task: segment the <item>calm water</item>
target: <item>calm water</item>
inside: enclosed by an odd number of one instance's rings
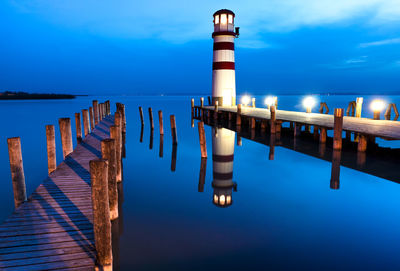
[[[208,157],[204,187],[199,182],[201,161],[197,127],[191,128],[190,109],[190,97],[96,97],[96,99],[122,103],[126,104],[127,126],[126,158],[124,162],[124,182],[123,229],[120,241],[119,266],[123,270],[400,270],[398,254],[400,247],[400,184],[342,166],[340,170],[340,189],[330,189],[331,171],[331,162],[323,160],[282,147],[275,147],[275,160],[269,160],[269,147],[243,138],[241,147],[236,145],[237,135],[228,129],[206,127]],[[55,124],[58,130],[58,117],[74,117],[73,113],[89,106],[93,97],[82,97],[71,101],[18,101],[0,102],[0,112],[3,117],[3,123],[0,135],[0,173],[1,178],[0,202],[1,206],[0,221],[5,220],[13,211],[12,188],[9,169],[6,137],[21,136],[25,173],[28,193],[32,192],[47,175],[45,124]],[[175,172],[170,170],[173,166],[173,152],[169,121],[169,114],[176,114],[179,142],[176,152]],[[349,101],[354,100],[355,96],[324,96],[319,99],[327,102],[332,113],[334,107],[346,107]],[[279,100],[279,109],[301,110],[301,96],[282,96]],[[163,157],[159,157],[160,147],[157,110],[163,110],[165,135],[163,141]],[[150,105],[153,109],[156,124],[152,145],[147,110]],[[145,109],[145,125],[142,143],[138,105]],[[368,106],[372,97],[365,97],[364,116],[372,116]],[[62,158],[59,133],[56,129],[58,158],[59,163]],[[378,141],[385,146],[400,147],[398,143]],[[400,97],[390,96],[392,102],[400,102]],[[214,204],[214,196],[217,203],[227,208],[222,208]]]

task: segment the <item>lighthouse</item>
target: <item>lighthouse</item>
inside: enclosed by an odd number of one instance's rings
[[[213,50],[212,99],[213,105],[217,100],[219,105],[226,106],[231,106],[236,104],[235,68],[234,47],[234,41],[239,35],[239,28],[234,26],[235,14],[231,11],[226,9],[222,9],[214,13],[213,17],[214,27],[214,31],[211,37],[214,39]]]
[[[221,207],[229,207],[232,203],[232,193],[234,189],[236,192],[236,184],[233,180],[233,164],[235,140],[235,132],[228,129],[215,127],[212,130],[213,136],[212,145],[213,177],[212,186],[214,191],[213,196],[213,202],[216,206]]]

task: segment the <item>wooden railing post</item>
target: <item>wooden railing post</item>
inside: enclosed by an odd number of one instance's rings
[[[163,122],[163,115],[161,110],[158,111],[159,121],[159,125],[160,135],[164,135]]]
[[[356,102],[356,112],[355,117],[360,118],[361,118],[362,106],[363,102],[363,98],[361,97],[357,97]]]
[[[83,109],[82,112],[83,125],[84,129],[84,133],[85,137],[90,133],[90,126],[89,117],[89,113],[87,109]]]
[[[55,129],[54,125],[46,125],[46,131],[47,147],[48,167],[48,174],[52,173],[56,168],[57,164],[56,163],[56,152],[55,133]]]
[[[204,106],[204,98],[202,97],[200,99],[200,103],[202,109]]]
[[[333,148],[335,150],[341,150],[342,148],[342,136],[343,120],[343,116],[344,110],[341,108],[335,108],[334,113],[334,129]]]
[[[14,200],[15,208],[19,207],[23,202],[27,200],[26,191],[23,163],[22,157],[20,137],[16,137],[7,139],[9,156],[10,166],[12,181],[14,196]]]
[[[70,118],[60,118],[59,120],[59,124],[61,137],[63,153],[63,159],[73,151],[72,134],[71,127],[71,123]]]
[[[93,222],[95,245],[97,253],[97,264],[100,270],[112,270],[112,255],[111,232],[111,226],[108,193],[108,169],[107,160],[101,159],[90,161],[91,188],[92,192],[93,216]]]
[[[194,115],[194,100],[192,97],[191,102],[191,114],[193,118]]]
[[[177,129],[176,124],[175,117],[174,115],[170,115],[171,131],[173,141],[173,145],[177,145],[178,144],[177,137]]]
[[[92,103],[94,116],[95,126],[99,123],[99,113],[98,102],[97,100],[93,100]]]
[[[107,160],[108,162],[108,196],[109,200],[110,220],[114,220],[118,218],[118,194],[116,176],[116,148],[115,139],[109,139],[105,139],[101,141],[101,147],[102,159]]]
[[[207,158],[206,138],[205,136],[204,123],[202,122],[198,122],[199,142],[200,140],[201,156],[203,158]]]
[[[75,118],[76,130],[76,134],[77,142],[78,144],[82,142],[82,129],[80,113],[75,113]]]

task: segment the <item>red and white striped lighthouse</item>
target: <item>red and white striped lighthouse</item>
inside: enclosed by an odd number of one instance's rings
[[[212,88],[212,99],[213,105],[217,100],[219,105],[226,106],[235,105],[236,101],[235,70],[234,45],[234,39],[239,36],[239,28],[234,26],[235,14],[231,11],[226,9],[222,9],[214,13],[214,31],[212,35],[214,40],[213,53],[213,65]]]

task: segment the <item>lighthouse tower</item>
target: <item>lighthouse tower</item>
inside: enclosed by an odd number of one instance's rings
[[[235,105],[236,101],[235,70],[234,45],[234,41],[239,35],[239,28],[234,26],[235,14],[231,11],[226,9],[222,9],[214,13],[214,31],[212,35],[214,40],[213,51],[213,63],[212,86],[212,99],[213,105],[217,100],[219,105],[226,106]]]
[[[213,177],[212,186],[214,191],[213,196],[213,202],[216,206],[221,207],[229,207],[232,203],[232,191],[236,188],[236,184],[233,181],[233,160],[234,156],[235,132],[224,128],[213,127],[212,130],[213,134],[212,147],[213,173]]]

